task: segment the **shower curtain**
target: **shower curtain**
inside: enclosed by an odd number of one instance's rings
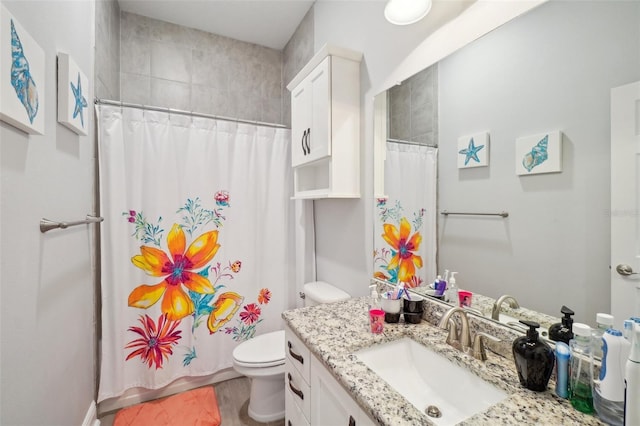
[[[131,387],[158,389],[181,377],[210,375],[232,366],[232,351],[237,344],[254,336],[282,328],[280,313],[292,304],[286,292],[294,275],[291,249],[293,243],[289,130],[130,108],[101,105],[97,107],[101,212],[105,218],[101,234],[102,347],[100,383],[98,401],[121,395]]]
[[[401,281],[413,288],[433,281],[436,276],[437,242],[437,205],[436,201],[437,187],[437,148],[421,145],[392,142],[387,142],[384,172],[384,181],[385,197],[376,199],[376,209],[377,217],[375,222],[374,277],[395,283]]]

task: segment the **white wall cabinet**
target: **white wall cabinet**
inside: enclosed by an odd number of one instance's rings
[[[360,62],[363,54],[346,49],[325,45],[287,86],[291,93],[292,131],[291,157],[294,170],[294,198],[358,198],[360,193]]]
[[[285,426],[371,426],[376,425],[331,374],[287,326],[285,327],[286,361],[285,384],[286,388],[285,399]]]

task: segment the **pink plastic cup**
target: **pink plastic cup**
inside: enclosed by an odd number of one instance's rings
[[[469,291],[461,290],[459,290],[458,294],[460,307],[467,306],[465,307],[470,307],[472,303],[472,299],[473,293]]]
[[[384,328],[384,324],[385,312],[381,309],[373,309],[369,311],[370,322],[370,326],[371,332],[375,334],[379,334],[383,332]]]

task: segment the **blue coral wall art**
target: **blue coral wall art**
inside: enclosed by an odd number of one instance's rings
[[[0,94],[0,119],[29,134],[44,134],[45,80],[44,76],[45,68],[45,55],[43,50],[5,7],[0,5]]]
[[[86,76],[80,69],[74,60],[67,53],[58,53],[58,121],[76,133],[82,135],[87,135],[90,114],[88,108],[89,91],[90,87],[89,82]]]
[[[516,149],[515,162],[517,175],[527,175],[558,172],[562,172],[562,133],[559,131],[550,132],[516,139]]]
[[[457,146],[458,148],[457,165],[459,169],[486,166],[489,164],[489,134],[486,132],[482,132],[471,135],[459,137]]]

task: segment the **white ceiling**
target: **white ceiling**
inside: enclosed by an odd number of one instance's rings
[[[205,31],[279,50],[282,50],[295,31],[301,21],[314,2],[313,0],[119,0],[121,10],[180,25]]]

